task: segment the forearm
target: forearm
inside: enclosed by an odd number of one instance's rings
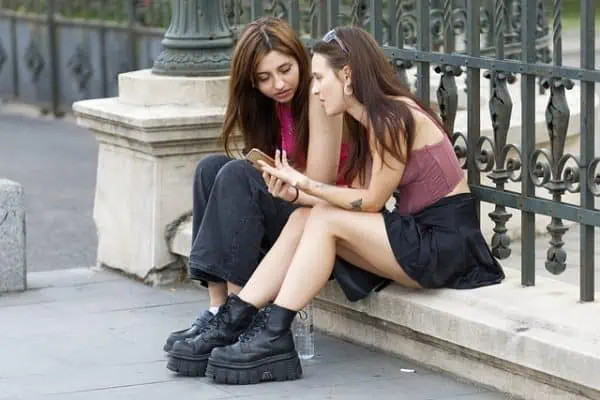
[[[331,204],[335,206],[349,210],[371,212],[378,212],[381,207],[369,200],[369,193],[367,189],[361,189],[342,187],[321,183],[308,178],[299,185],[299,189],[307,194],[320,200]]]
[[[298,199],[293,204],[297,204],[310,207],[315,206],[319,204],[327,204],[327,201],[320,199],[317,197],[308,194],[301,190],[299,190],[299,194]]]
[[[309,195],[301,191],[300,191],[298,199],[293,203],[296,204],[311,207],[315,206],[319,204],[327,204],[327,202],[314,196]]]

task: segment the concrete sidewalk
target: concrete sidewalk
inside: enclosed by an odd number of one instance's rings
[[[184,378],[176,376],[166,369],[166,359],[161,347],[170,329],[185,327],[207,302],[207,293],[190,284],[166,289],[150,288],[113,272],[83,268],[48,272],[37,272],[29,275],[30,291],[0,296],[0,400],[45,399],[61,400],[100,399],[232,399],[237,398],[260,399],[362,399],[367,398],[421,400],[460,399],[465,400],[504,399],[508,397],[426,370],[408,361],[388,356],[325,336],[316,337],[317,357],[304,364],[305,378],[297,381],[246,386],[219,386],[201,378]]]

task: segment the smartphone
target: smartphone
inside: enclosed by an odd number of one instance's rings
[[[263,161],[274,168],[275,168],[275,160],[257,148],[253,148],[246,154],[245,158],[252,163],[255,168],[261,169],[261,165],[258,163],[259,159]]]

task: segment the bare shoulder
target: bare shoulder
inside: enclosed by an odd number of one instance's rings
[[[393,99],[399,102],[401,102],[408,106],[411,113],[414,119],[416,124],[418,125],[423,122],[426,124],[431,121],[426,113],[418,103],[411,98],[404,96],[398,96]]]
[[[400,96],[395,99],[408,105],[415,122],[415,130],[416,132],[414,145],[413,149],[419,148],[425,145],[430,145],[438,142],[443,139],[444,133],[440,131],[439,126],[422,106],[412,99],[404,96]]]

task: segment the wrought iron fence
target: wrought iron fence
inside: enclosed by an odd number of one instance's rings
[[[379,42],[405,82],[416,83],[416,92],[423,101],[429,102],[433,83],[441,116],[454,135],[456,153],[464,162],[472,189],[480,201],[494,204],[494,209],[489,215],[494,225],[491,249],[499,259],[511,256],[511,245],[506,226],[511,217],[508,207],[521,211],[522,283],[526,286],[535,285],[535,216],[542,215],[553,217],[546,229],[551,235],[545,266],[548,271],[559,275],[567,267],[563,239],[567,229],[563,220],[580,223],[580,300],[594,300],[594,228],[600,224],[600,212],[595,209],[594,200],[600,193],[599,158],[595,158],[595,83],[600,81],[600,71],[595,70],[595,0],[581,0],[581,68],[562,66],[562,0],[341,0],[223,0],[223,10],[234,33],[259,15],[272,14],[288,20],[308,44],[335,25],[358,24],[369,30]],[[116,95],[117,73],[151,66],[160,52],[160,41],[171,12],[165,0],[84,1],[68,0],[0,0],[0,97],[7,95],[43,105],[47,110],[57,113],[69,107],[72,101],[88,97],[103,97]],[[570,112],[565,93],[574,88],[575,80],[580,91],[580,150],[577,156],[565,151]],[[546,125],[548,148],[536,148],[536,100],[541,90],[547,90]],[[481,134],[482,109],[482,74],[489,84],[489,116],[493,133],[489,136]],[[458,132],[456,127],[462,78],[466,82],[466,132]],[[521,103],[520,139],[509,140],[514,103]],[[565,193],[579,193],[579,205],[562,202]],[[521,86],[520,98],[511,98],[510,84]],[[508,188],[510,182],[520,184],[520,192]],[[537,190],[549,193],[553,199],[544,199]]]

